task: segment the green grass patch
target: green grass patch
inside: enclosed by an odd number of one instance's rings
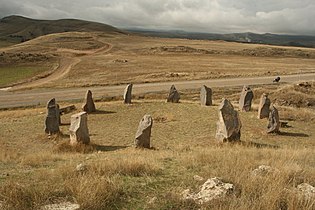
[[[48,70],[48,67],[43,67],[25,66],[14,66],[10,67],[0,67],[0,86],[4,86],[30,78],[38,74]]]

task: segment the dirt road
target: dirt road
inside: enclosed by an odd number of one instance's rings
[[[46,104],[49,99],[54,98],[58,101],[66,101],[78,99],[83,99],[87,89],[90,89],[93,93],[94,98],[100,98],[103,96],[118,96],[122,95],[125,87],[125,85],[120,85],[116,86],[95,87],[85,88],[73,88],[57,90],[45,90],[39,89],[35,90],[15,91],[14,92],[10,91],[0,90],[0,108],[16,107],[30,105]],[[179,91],[183,92],[187,89],[196,89],[201,87],[201,85],[206,85],[210,87],[226,87],[248,85],[260,85],[272,83],[274,76],[270,76],[266,77],[242,78],[221,79],[203,80],[184,81],[168,82],[153,83],[135,84],[133,90],[133,94],[141,94],[164,91],[168,91],[171,85],[174,84]],[[293,83],[294,82],[315,80],[315,72],[310,74],[290,75],[281,76],[281,82]]]

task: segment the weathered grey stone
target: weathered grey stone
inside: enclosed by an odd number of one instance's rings
[[[124,91],[123,100],[124,98],[124,103],[127,104],[131,104],[132,96],[132,90],[133,84],[128,84]]]
[[[45,121],[45,132],[49,134],[54,134],[59,132],[60,113],[57,105],[56,102],[55,98],[54,98],[50,100],[49,100],[47,104],[47,115]]]
[[[204,85],[201,87],[200,96],[201,105],[206,106],[211,106],[212,104],[212,89]]]
[[[242,127],[240,119],[237,111],[235,111],[233,105],[227,99],[223,99],[223,100],[219,106],[219,120],[217,123],[216,139],[222,142],[230,141],[236,141],[240,140],[241,132],[241,127]]]
[[[76,210],[80,209],[80,205],[75,203],[67,202],[63,202],[61,203],[49,204],[41,207],[40,210]]]
[[[88,113],[91,113],[96,111],[95,105],[93,100],[92,93],[89,89],[86,93],[84,103],[82,107],[82,110]]]
[[[262,165],[252,171],[251,174],[254,176],[265,176],[269,174],[279,173],[280,172],[277,168],[273,168],[270,166],[264,165]]]
[[[180,94],[179,93],[176,89],[174,85],[172,85],[170,89],[169,95],[167,99],[167,102],[175,103],[179,103],[180,98]]]
[[[251,106],[253,97],[254,96],[252,91],[249,86],[247,86],[245,85],[242,90],[239,102],[239,108],[242,112],[243,111],[247,112],[251,110]]]
[[[184,199],[191,199],[200,204],[202,204],[210,201],[216,199],[224,197],[233,192],[234,188],[234,185],[230,183],[224,183],[220,178],[214,177],[215,178],[208,179],[201,187],[200,191],[197,193],[190,193],[190,189],[185,190],[182,194]]]
[[[272,105],[270,109],[269,118],[269,122],[267,127],[268,129],[267,133],[279,133],[280,123],[279,117],[278,110]]]
[[[268,99],[268,95],[269,94],[263,93],[260,99],[260,101],[258,111],[258,117],[259,119],[268,118],[269,116],[271,102],[269,98]]]
[[[313,200],[314,202],[315,196],[315,187],[307,183],[303,183],[299,185],[296,188],[296,189],[299,194],[300,195],[307,199]]]
[[[69,131],[70,131],[70,143],[71,145],[75,145],[79,143],[85,144],[89,144],[90,140],[88,128],[87,123],[87,113],[85,112],[80,112],[80,113],[72,115],[71,118],[71,123]]]
[[[153,124],[153,120],[151,116],[149,115],[145,115],[142,119],[139,124],[138,129],[136,133],[135,140],[135,147],[138,148],[150,148],[150,144],[151,130]]]

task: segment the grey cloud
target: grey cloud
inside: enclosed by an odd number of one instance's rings
[[[225,33],[234,32],[245,32],[249,31],[261,33],[269,32],[274,33],[302,34],[315,35],[315,25],[313,20],[315,19],[315,2],[312,0],[246,0],[191,0],[125,0],[59,0],[50,1],[46,0],[16,0],[8,1],[0,0],[0,17],[15,14],[23,15],[34,18],[43,19],[77,18],[102,22],[113,25],[117,27],[137,27],[153,29],[178,29],[190,31],[211,32]]]

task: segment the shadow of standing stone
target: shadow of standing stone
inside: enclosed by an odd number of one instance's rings
[[[96,111],[95,105],[93,100],[92,93],[89,89],[86,93],[84,103],[84,105],[82,106],[82,110],[88,113],[91,113]]]
[[[59,127],[60,119],[60,113],[54,97],[53,99],[49,100],[47,104],[47,115],[45,121],[45,133],[50,134],[60,133]]]
[[[203,106],[211,106],[212,104],[212,89],[208,87],[205,85],[204,84],[201,88],[200,95],[200,99],[202,107]]]
[[[269,118],[269,122],[267,127],[268,129],[267,133],[279,133],[280,123],[278,110],[273,106],[275,105],[272,105],[270,109]]]
[[[151,116],[149,115],[145,115],[141,120],[139,124],[138,129],[136,133],[135,140],[135,147],[138,148],[146,148],[150,149],[150,145],[151,129],[153,124],[153,120]]]
[[[250,87],[245,85],[244,85],[242,90],[239,102],[239,108],[242,112],[243,111],[247,112],[251,110],[251,106],[253,97],[254,96],[252,91]]]
[[[123,100],[124,98],[124,103],[127,104],[131,104],[132,96],[132,92],[133,84],[128,84],[125,89],[124,91]]]
[[[258,117],[259,119],[268,118],[269,116],[271,102],[269,98],[268,99],[268,95],[267,93],[263,93],[260,99],[260,101],[258,111]]]
[[[169,95],[167,99],[167,102],[175,103],[179,103],[180,98],[180,94],[179,93],[176,89],[174,85],[172,85],[170,89]]]
[[[228,99],[223,99],[223,100],[219,106],[219,120],[217,123],[216,139],[221,142],[226,142],[226,141],[230,142],[235,141],[239,141],[241,136],[241,127],[242,127],[240,119],[237,111],[235,111],[233,106]]]
[[[87,144],[91,143],[90,142],[90,140],[89,133],[87,123],[87,113],[85,112],[80,112],[80,113],[72,115],[71,118],[71,124],[69,129],[70,133],[70,145],[74,146],[80,143]]]

